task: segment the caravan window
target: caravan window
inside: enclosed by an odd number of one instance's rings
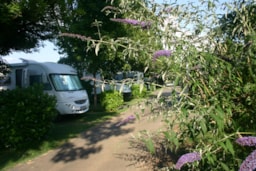
[[[31,75],[30,78],[30,84],[31,86],[35,84],[42,84],[42,76],[40,75]]]
[[[30,85],[39,84],[43,84],[44,90],[52,90],[52,88],[49,82],[45,83],[43,83],[42,79],[42,75],[31,75],[30,78]]]
[[[57,91],[72,91],[79,90],[83,89],[79,79],[77,75],[61,74],[53,74],[50,76],[54,86]]]

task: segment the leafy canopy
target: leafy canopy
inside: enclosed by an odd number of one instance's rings
[[[57,33],[57,28],[58,24],[56,16],[60,8],[60,1],[42,0],[15,0],[11,1],[7,0],[2,0],[0,4],[0,26],[0,55],[8,55],[12,51],[18,50],[28,52],[32,49],[40,46],[40,41],[45,40],[52,39]]]

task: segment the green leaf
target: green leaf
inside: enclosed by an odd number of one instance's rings
[[[138,89],[140,89],[140,93],[142,93],[144,86],[143,84],[140,84],[140,88]]]
[[[157,99],[159,99],[163,92],[163,88],[161,88],[157,95]]]
[[[178,75],[175,79],[174,84],[176,87],[178,85],[180,81],[180,77]]]
[[[97,45],[96,43],[95,52],[96,56],[98,56],[98,54],[100,47],[100,43],[98,43]]]
[[[217,124],[219,130],[222,131],[223,131],[224,127],[224,120],[223,116],[224,114],[223,110],[219,107],[217,107],[216,112],[211,113],[210,116],[214,119]]]
[[[225,144],[223,142],[219,142],[218,145],[219,145],[223,148],[225,152],[227,152],[227,148]]]
[[[235,153],[234,150],[233,146],[229,139],[227,139],[226,142],[226,146],[230,153],[234,156]]]
[[[215,163],[214,159],[211,154],[210,152],[207,152],[205,155],[207,159],[207,160],[210,164],[214,164]]]
[[[151,154],[155,154],[155,149],[154,144],[151,138],[147,140],[144,140],[145,144],[147,148]]]
[[[226,171],[230,171],[229,167],[224,163],[222,162],[220,163],[222,167],[222,169],[224,169]]]
[[[200,121],[200,125],[201,129],[204,134],[207,132],[207,129],[204,118],[203,120]]]
[[[168,141],[169,142],[174,144],[176,150],[177,149],[179,148],[179,141],[177,137],[177,134],[174,132],[169,132],[166,131],[162,133],[166,136],[165,137]],[[171,143],[171,149],[173,147]]]

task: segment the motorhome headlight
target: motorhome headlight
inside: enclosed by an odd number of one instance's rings
[[[67,106],[72,110],[79,110],[79,107],[77,107],[71,104],[66,104],[66,106]]]

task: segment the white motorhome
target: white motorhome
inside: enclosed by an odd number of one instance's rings
[[[92,86],[94,85],[93,80],[95,79],[96,82],[96,94],[100,94],[103,91],[107,91],[113,89],[121,92],[124,94],[128,94],[132,92],[131,87],[132,84],[142,84],[144,83],[143,78],[144,80],[144,76],[143,72],[135,71],[129,71],[117,72],[113,80],[105,80],[102,78],[100,73],[97,73],[95,78],[94,78],[93,74],[89,73],[85,71],[83,74],[83,78],[82,79],[86,81],[90,81],[90,83]],[[92,91],[92,95],[94,92],[95,91]],[[128,79],[127,80],[127,81],[124,80]]]
[[[50,62],[39,63],[39,62],[28,60],[23,60],[23,63],[10,64],[11,69],[11,73],[5,79],[0,82],[0,90],[14,89],[17,87],[25,88],[36,83],[43,84],[45,92],[56,97],[57,101],[56,108],[59,114],[81,114],[87,112],[89,109],[89,100],[88,95],[86,90],[84,90],[78,77],[75,69],[67,65]]]

